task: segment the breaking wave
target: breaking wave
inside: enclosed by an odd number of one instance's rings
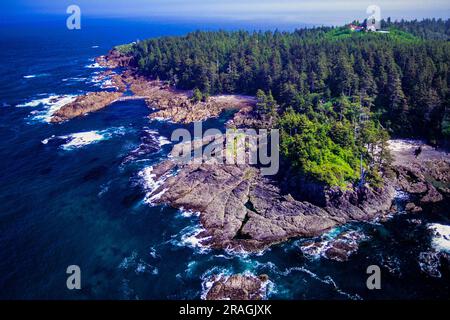
[[[124,135],[126,131],[124,127],[115,127],[104,130],[73,133],[68,135],[58,136],[53,136],[49,138],[45,139],[40,142],[46,146],[50,141],[58,141],[63,142],[60,146],[60,148],[67,151],[76,149],[84,147],[91,144],[97,143],[101,141],[107,140],[115,136],[119,136]]]
[[[31,101],[16,105],[16,107],[42,107],[42,110],[36,110],[31,112],[31,119],[39,121],[49,122],[54,113],[67,104],[72,102],[76,99],[77,95],[51,95],[47,97],[31,100]]]

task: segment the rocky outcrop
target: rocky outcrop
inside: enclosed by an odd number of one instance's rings
[[[150,118],[157,119],[159,118],[169,120],[178,123],[189,123],[197,121],[202,121],[219,116],[226,109],[237,109],[253,106],[256,102],[254,98],[249,96],[227,95],[213,96],[208,98],[207,102],[191,102],[192,92],[187,90],[177,90],[160,81],[150,80],[131,72],[127,72],[125,77],[130,86],[130,90],[136,95],[146,97],[146,102],[149,107],[159,110],[150,115]]]
[[[408,203],[406,210],[412,212],[417,212],[421,211],[421,206],[440,202],[448,197],[450,188],[450,156],[444,151],[440,151],[422,143],[416,141],[400,140],[390,140],[390,148],[395,160],[392,167],[395,174],[395,185],[400,189],[416,196],[418,203]],[[414,152],[419,146],[422,150],[418,157],[414,156]]]
[[[181,123],[191,123],[197,121],[203,121],[208,119],[217,117],[224,111],[228,109],[238,109],[250,106],[256,102],[252,97],[233,95],[214,96],[209,98],[206,102],[199,102],[193,103],[190,99],[190,93],[177,94],[154,96],[146,100],[150,106],[154,106],[160,110],[150,115],[151,118],[158,118],[169,119],[174,122]]]
[[[248,251],[256,251],[294,237],[308,237],[320,235],[331,228],[345,223],[351,220],[368,220],[382,214],[390,208],[394,193],[391,187],[376,191],[368,188],[364,191],[350,191],[342,193],[332,190],[328,201],[323,208],[304,201],[299,201],[287,194],[283,194],[276,182],[262,176],[258,169],[249,165],[240,165],[205,163],[178,164],[170,159],[154,167],[152,174],[158,179],[176,166],[179,170],[177,175],[168,177],[152,194],[162,194],[156,202],[200,212],[200,219],[205,231],[198,235],[202,244],[215,248],[242,249]]]
[[[50,121],[54,123],[65,121],[76,117],[85,115],[88,113],[99,110],[109,105],[120,97],[123,94],[120,92],[93,92],[78,97],[72,102],[67,104],[63,106],[53,114]]]
[[[232,128],[245,128],[266,129],[270,129],[275,128],[274,119],[267,116],[261,116],[256,114],[254,106],[257,103],[255,102],[250,105],[246,106],[245,105],[236,112],[230,120],[226,123],[227,127]]]
[[[134,65],[134,61],[132,56],[124,54],[119,51],[115,49],[112,49],[107,55],[103,55],[99,57],[96,58],[96,62],[101,66],[106,68],[110,68],[112,69],[120,67],[127,67],[132,66]]]
[[[322,239],[316,240],[310,240],[303,242],[299,245],[302,252],[307,256],[317,257],[318,256],[337,261],[347,261],[351,255],[357,251],[359,246],[359,243],[366,238],[363,234],[353,230],[348,231],[343,231],[334,238],[330,239],[329,237],[323,236]]]
[[[416,213],[422,212],[424,210],[419,206],[418,206],[412,202],[410,202],[406,204],[405,209],[407,212]]]
[[[422,252],[419,254],[418,261],[421,271],[431,277],[438,278],[442,277],[442,272],[450,273],[450,254],[446,252],[432,251],[427,252]]]
[[[135,96],[144,99],[149,107],[158,110],[151,114],[149,118],[156,119],[163,119],[178,123],[191,123],[197,121],[202,121],[219,116],[224,110],[231,109],[239,110],[243,108],[251,109],[256,102],[255,97],[235,95],[222,95],[209,97],[207,101],[193,102],[191,98],[193,92],[189,90],[178,90],[170,86],[166,83],[162,81],[149,79],[139,74],[132,68],[129,68],[120,74],[116,74],[110,75],[113,85],[120,91],[125,91],[128,87]]]
[[[250,275],[239,275],[223,276],[214,276],[207,281],[212,282],[211,288],[208,291],[205,298],[207,300],[263,300],[266,296],[266,285],[268,281],[268,275],[261,275],[258,277]]]

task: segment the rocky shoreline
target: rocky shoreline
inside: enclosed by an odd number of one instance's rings
[[[409,162],[407,167],[397,163],[392,167],[396,175],[392,178],[386,178],[384,188],[376,189],[368,187],[354,188],[344,191],[338,188],[328,188],[324,191],[325,205],[318,205],[295,199],[289,194],[283,193],[277,182],[262,176],[258,168],[248,165],[219,165],[212,163],[196,163],[179,164],[170,158],[155,166],[152,171],[154,179],[163,181],[158,188],[151,192],[158,196],[154,203],[168,204],[176,208],[182,208],[199,212],[201,224],[204,229],[197,237],[201,245],[217,249],[225,249],[237,251],[258,251],[291,238],[318,236],[335,227],[354,221],[369,221],[383,218],[391,214],[395,209],[392,205],[397,190],[422,195],[419,199],[421,204],[438,202],[449,196],[445,187],[435,188],[430,180],[432,177],[448,184],[446,170],[450,170],[450,163],[447,159],[430,166],[430,161],[424,152],[423,158],[413,163]],[[345,245],[343,241],[335,241],[325,254],[334,260],[343,261],[358,247]],[[207,145],[210,141],[203,140],[203,144]],[[176,175],[170,175],[172,171],[177,171]],[[417,169],[412,176],[412,168]],[[395,148],[392,152],[397,155]],[[408,204],[407,209],[412,205]]]
[[[206,101],[192,102],[192,91],[188,90],[178,90],[173,88],[161,81],[148,79],[136,73],[131,69],[122,73],[122,75],[113,79],[116,84],[125,83],[133,94],[140,97],[143,97],[149,108],[158,110],[148,116],[153,119],[160,119],[169,120],[176,123],[191,123],[197,121],[202,121],[219,116],[224,110],[231,109],[251,108],[256,102],[255,98],[249,96],[229,95],[211,96]]]
[[[414,157],[414,151],[419,145],[401,140],[391,140],[390,148],[395,160],[392,166],[393,175],[386,177],[383,188],[362,187],[336,188],[321,188],[309,185],[287,186],[281,181],[264,177],[258,167],[247,165],[235,165],[211,163],[177,163],[172,156],[151,168],[151,179],[156,181],[154,190],[149,190],[147,197],[154,204],[162,204],[199,212],[203,230],[196,237],[200,245],[215,249],[234,251],[256,252],[293,238],[317,237],[332,229],[353,221],[368,221],[385,218],[397,209],[392,204],[398,190],[416,196],[406,206],[406,211],[413,213],[421,212],[423,206],[444,201],[450,194],[450,158],[448,154],[434,150],[430,146],[422,145],[423,151],[418,157]],[[253,111],[256,101],[254,97],[231,95],[209,97],[206,101],[192,102],[192,92],[174,89],[162,81],[148,79],[137,73],[133,66],[133,59],[113,49],[108,55],[100,57],[96,60],[98,64],[109,69],[102,74],[109,77],[116,91],[92,93],[82,96],[55,112],[51,121],[60,122],[104,108],[121,97],[128,89],[132,95],[127,97],[144,100],[149,108],[157,110],[148,116],[153,119],[162,119],[185,124],[217,117],[228,108],[237,110],[227,127],[251,128],[271,126],[254,117]],[[208,280],[212,284],[205,295],[205,299],[265,299],[267,277],[242,275],[216,276]],[[300,250],[306,254],[318,254],[336,261],[346,261],[358,248],[358,242],[364,236],[350,231],[342,234],[332,242],[325,244],[315,241],[304,243]],[[306,198],[299,198],[292,188],[302,188],[314,198],[322,198],[319,204]],[[110,69],[122,68],[126,69],[118,73],[112,73]],[[202,147],[212,142],[203,140]],[[176,152],[178,145],[171,152]]]
[[[207,280],[210,284],[210,287],[206,293],[204,299],[209,300],[261,300],[266,298],[267,291],[266,287],[269,280],[267,275],[261,275],[257,277],[252,275],[247,275],[235,274],[237,275],[225,276],[220,276],[216,275]]]
[[[416,200],[407,203],[406,208],[407,212],[416,213],[422,211],[422,206],[438,203],[450,197],[450,155],[446,152],[442,150],[437,150],[419,141],[401,140],[390,140],[390,146],[391,152],[395,158],[392,167],[394,174],[394,182],[397,188],[414,196]],[[413,152],[420,147],[422,152],[416,157]]]
[[[123,94],[120,92],[108,92],[94,92],[84,95],[77,97],[74,101],[67,104],[63,106],[52,115],[50,122],[55,123],[61,122],[85,115],[91,112],[97,111],[111,104],[119,98]]]
[[[149,79],[137,73],[132,58],[122,54],[115,50],[111,50],[107,55],[98,57],[96,61],[100,66],[111,69],[122,67],[126,67],[124,71],[119,74],[112,77],[113,85],[123,91],[127,88],[135,95],[144,99],[149,108],[158,110],[151,114],[149,118],[169,120],[176,123],[191,123],[197,121],[202,121],[219,116],[224,110],[231,109],[239,110],[243,108],[250,109],[255,105],[256,99],[250,96],[234,95],[226,95],[212,96],[204,101],[192,102],[192,90],[179,90],[170,86],[165,82],[153,79]]]
[[[290,194],[284,194],[276,182],[262,175],[259,169],[249,165],[237,165],[206,163],[198,164],[194,163],[180,164],[170,158],[152,168],[153,179],[161,181],[159,187],[152,191],[150,196],[158,195],[153,202],[160,204],[168,204],[174,207],[192,210],[200,213],[200,220],[205,230],[198,235],[201,245],[213,248],[240,251],[258,251],[295,237],[311,237],[320,235],[334,227],[353,221],[366,221],[389,213],[395,193],[394,188],[388,183],[383,189],[375,190],[367,187],[360,190],[349,190],[345,192],[335,189],[327,190],[327,202],[325,206],[320,206],[304,201],[295,200]],[[211,141],[203,141],[204,146]],[[170,173],[177,170],[176,176]]]
[[[111,84],[107,87],[115,90],[112,91],[91,92],[77,97],[74,101],[63,106],[53,114],[50,121],[54,123],[61,122],[85,115],[91,112],[95,112],[108,106],[123,96],[122,100],[144,100],[149,108],[156,111],[148,115],[152,119],[158,119],[169,120],[176,123],[191,123],[197,121],[202,121],[219,116],[224,111],[229,109],[238,110],[242,109],[251,110],[257,101],[254,97],[238,95],[222,95],[209,97],[206,101],[193,102],[191,90],[178,90],[170,86],[165,82],[147,78],[138,74],[133,66],[133,58],[112,49],[107,55],[96,58],[96,62],[99,66],[107,69],[97,76],[98,80],[109,79]],[[131,95],[123,95],[128,89]],[[116,70],[121,67],[124,70]]]

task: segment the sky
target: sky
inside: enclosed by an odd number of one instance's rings
[[[68,6],[74,4],[79,6],[84,16],[101,17],[121,17],[160,18],[190,20],[215,20],[213,19],[244,21],[259,20],[314,24],[321,25],[337,25],[346,23],[356,19],[362,20],[367,17],[366,8],[373,3],[381,8],[381,17],[391,17],[395,19],[420,19],[428,17],[450,19],[450,0],[444,0],[287,0],[0,0],[0,14],[4,19],[15,17],[27,16],[64,15]]]

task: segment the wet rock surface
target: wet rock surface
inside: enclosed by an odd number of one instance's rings
[[[314,257],[318,257],[320,256],[329,259],[342,262],[348,260],[350,256],[358,250],[359,243],[367,238],[365,236],[357,231],[352,230],[342,232],[335,237],[330,239],[327,236],[319,240],[302,242],[300,246],[301,251],[307,256]]]
[[[206,300],[263,300],[266,296],[266,285],[268,281],[268,277],[265,275],[256,276],[248,275],[244,275],[236,274],[238,275],[224,276],[214,276],[209,280],[212,284],[205,297]]]
[[[145,77],[137,72],[134,61],[132,57],[113,49],[106,55],[95,58],[99,66],[109,69],[100,73],[97,77],[98,82],[109,78],[110,84],[106,87],[113,89],[118,92],[108,92],[108,91],[89,93],[78,98],[74,102],[63,107],[52,118],[51,122],[59,122],[102,109],[121,96],[123,92],[129,90],[132,94],[120,98],[120,101],[141,99],[145,101],[149,108],[158,110],[148,116],[153,119],[162,119],[185,124],[217,117],[224,111],[229,109],[238,110],[243,108],[252,109],[256,102],[255,97],[240,95],[221,95],[209,97],[204,101],[192,102],[192,90],[178,90],[170,86],[165,82]],[[112,100],[107,97],[114,97]]]
[[[421,271],[431,277],[438,278],[442,277],[442,272],[445,268],[449,273],[450,269],[450,254],[443,252],[432,251],[428,252],[421,252],[419,255],[418,261]]]
[[[415,204],[411,202],[410,202],[406,204],[405,209],[407,212],[416,213],[421,212],[424,210],[419,206],[418,206]]]
[[[120,92],[108,92],[94,92],[84,95],[77,97],[74,101],[63,106],[57,111],[52,115],[51,122],[55,123],[65,121],[77,117],[85,115],[91,112],[97,111],[108,106],[119,98],[123,94]]]
[[[341,225],[351,220],[368,220],[383,214],[390,208],[394,192],[391,187],[376,191],[366,188],[364,200],[357,198],[353,191],[344,192],[338,195],[334,189],[329,202],[323,207],[317,206],[305,201],[298,201],[288,194],[283,194],[276,182],[261,175],[259,169],[249,165],[235,165],[207,163],[195,163],[179,164],[170,159],[155,166],[152,172],[158,179],[176,166],[179,173],[166,179],[153,194],[163,193],[156,202],[199,212],[202,225],[205,229],[198,237],[203,244],[214,248],[256,251],[294,237],[308,237],[317,236],[336,226]]]
[[[132,57],[122,53],[115,49],[112,49],[107,55],[103,55],[96,58],[95,61],[101,66],[107,68],[129,67],[130,66],[134,64],[133,57]]]
[[[210,97],[205,101],[195,102],[191,101],[192,92],[179,90],[172,88],[160,81],[149,80],[141,76],[135,75],[131,75],[128,79],[131,91],[136,95],[146,97],[145,100],[148,106],[159,110],[149,116],[153,119],[163,119],[178,123],[189,123],[197,121],[202,121],[219,116],[224,110],[231,109],[240,109],[246,107],[250,107],[256,103],[255,99],[249,96],[229,95],[214,96]]]
[[[446,152],[442,150],[437,150],[425,144],[416,141],[402,140],[390,140],[390,146],[391,152],[394,157],[393,169],[395,174],[395,183],[398,189],[402,190],[416,196],[418,200],[417,203],[408,203],[406,210],[410,212],[417,212],[421,211],[421,206],[438,203],[445,199],[449,195],[448,191],[450,187],[450,155]],[[413,152],[420,147],[422,152],[416,157]]]

